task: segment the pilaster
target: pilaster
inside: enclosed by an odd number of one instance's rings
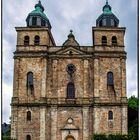
[[[100,77],[99,72],[99,58],[95,58],[94,61],[94,97],[99,97],[99,75]]]
[[[127,135],[128,133],[128,121],[127,110],[127,106],[123,106],[122,109],[122,125],[121,123],[122,127],[122,133],[123,135]]]
[[[84,60],[84,97],[88,97],[88,79],[89,81],[88,76],[88,70],[89,64],[88,60]]]
[[[46,78],[47,64],[47,59],[45,58],[43,58],[42,63],[42,82],[41,93],[41,97],[45,97],[46,95]]]
[[[52,106],[51,109],[51,140],[57,140],[57,107],[56,106]]]
[[[89,140],[89,107],[83,107],[83,140]]]
[[[11,138],[16,139],[18,138],[18,128],[17,130],[18,126],[17,127],[18,123],[18,108],[13,106],[11,110],[11,114],[12,112],[11,117]]]
[[[127,61],[125,59],[121,59],[121,69],[122,67],[121,72],[122,76],[121,74],[122,80],[122,92],[121,96],[124,97],[126,97],[126,65],[125,61]]]
[[[19,81],[19,66],[20,60],[19,59],[15,59],[14,62],[14,75],[13,88],[13,97],[18,97]]]
[[[45,137],[46,127],[45,126],[46,122],[45,122],[46,120],[45,116],[46,112],[46,108],[45,107],[41,107],[40,110],[40,140],[46,140]]]
[[[53,73],[53,91],[52,91],[54,96],[58,97],[57,96],[59,95],[57,93],[58,89],[57,91],[58,87],[58,82],[55,81],[58,81],[58,75],[57,68],[58,70],[57,65],[57,60],[53,60],[53,65],[52,63],[53,67],[52,65]]]

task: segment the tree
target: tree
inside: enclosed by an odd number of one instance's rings
[[[128,107],[137,111],[138,111],[138,98],[134,97],[136,96],[131,96],[128,100]]]
[[[138,107],[139,109],[138,104],[138,98],[134,97],[136,96],[131,96],[128,100],[128,125],[129,139],[132,140],[138,140]]]

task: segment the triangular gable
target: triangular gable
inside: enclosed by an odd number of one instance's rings
[[[62,55],[67,54],[65,55],[70,54],[68,55],[72,54],[71,55],[86,54],[86,52],[82,50],[78,47],[76,46],[77,47],[72,46],[68,46],[66,47],[65,47],[55,52],[56,56],[58,54],[64,54]]]

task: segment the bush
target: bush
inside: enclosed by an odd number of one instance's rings
[[[3,135],[2,140],[17,140],[15,139],[11,139],[11,137],[9,136],[4,136]]]
[[[129,137],[126,135],[111,135],[107,136],[104,134],[96,134],[93,136],[93,140],[132,140],[127,138]]]
[[[96,134],[93,136],[93,140],[107,140],[107,138],[105,134]]]
[[[116,135],[110,135],[108,136],[108,140],[128,140],[128,136],[124,135],[118,135],[120,134]]]

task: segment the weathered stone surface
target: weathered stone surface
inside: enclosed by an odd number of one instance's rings
[[[127,134],[127,111],[126,90],[126,54],[124,50],[124,28],[110,30],[107,28],[94,28],[94,46],[89,47],[71,46],[55,46],[49,30],[43,29],[31,29],[21,27],[17,29],[18,33],[17,38],[17,48],[15,53],[14,78],[14,86],[12,104],[12,115],[11,136],[19,140],[26,140],[26,135],[30,135],[32,140],[65,140],[67,136],[73,136],[77,140],[90,140],[93,134],[97,133],[116,134]],[[107,86],[107,72],[113,72],[114,78],[114,93],[110,92]],[[67,99],[67,86],[69,82],[73,82],[75,87],[75,99]],[[34,90],[32,94],[27,87],[27,72],[33,72],[33,76]],[[71,75],[66,70],[68,64],[74,64],[77,70]],[[29,35],[31,42],[29,46],[23,47],[24,35]],[[38,47],[33,45],[35,35],[39,35],[41,39],[41,43]],[[108,46],[101,46],[101,37],[106,34],[108,41]],[[111,39],[114,34],[118,39],[118,46],[111,46]],[[27,111],[31,111],[32,117],[31,121],[27,121]],[[113,119],[108,121],[108,112],[113,111]],[[72,123],[67,122],[71,117]]]

